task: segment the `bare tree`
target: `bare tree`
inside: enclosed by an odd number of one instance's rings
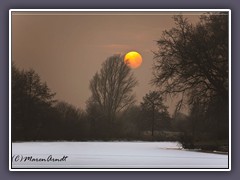
[[[228,80],[229,82],[228,59],[229,52],[228,43],[228,36],[229,32],[228,23],[228,14],[224,13],[203,14],[196,24],[189,23],[187,19],[182,16],[174,16],[175,26],[169,30],[164,31],[161,38],[157,42],[159,49],[155,54],[155,63],[153,67],[154,72],[153,73],[154,77],[152,83],[157,86],[162,94],[169,95],[177,95],[182,98],[178,103],[174,114],[178,114],[179,110],[186,104],[191,108],[191,113],[189,118],[191,122],[192,129],[190,139],[194,140],[195,132],[198,131],[205,131],[211,134],[213,140],[213,134],[217,138],[228,139],[228,101],[229,97]],[[201,122],[204,128],[200,129],[198,122]],[[196,107],[200,108],[202,110],[197,112]],[[215,126],[209,125],[216,121]],[[205,119],[207,123],[203,123]],[[199,136],[204,140],[204,137]],[[209,132],[209,127],[211,128]]]
[[[130,68],[125,64],[121,55],[113,55],[106,60],[102,65],[101,71],[95,74],[93,78],[90,82],[90,89],[92,93],[91,99],[94,103],[98,105],[102,112],[111,124],[114,122],[117,113],[124,110],[135,102],[135,98],[133,94],[133,88],[138,84]]]
[[[143,97],[143,102],[141,104],[142,109],[146,112],[150,112],[151,119],[152,137],[154,136],[154,130],[156,118],[156,114],[160,112],[165,112],[167,111],[167,107],[163,104],[163,98],[162,98],[160,93],[155,91],[151,91],[153,92],[150,92]]]
[[[171,95],[182,94],[182,97],[186,99],[190,104],[196,101],[200,101],[203,103],[207,103],[211,101],[213,97],[217,97],[223,99],[224,103],[228,103],[228,18],[227,14],[209,14],[201,16],[199,24],[194,25],[190,24],[187,19],[180,16],[174,16],[175,27],[169,30],[164,31],[161,39],[157,41],[159,49],[155,54],[154,75],[152,82],[154,85],[158,86],[163,94]]]

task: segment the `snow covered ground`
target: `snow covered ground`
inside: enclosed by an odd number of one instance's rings
[[[181,150],[178,143],[172,142],[26,142],[22,143],[12,143],[12,168],[228,168],[228,155],[188,151],[186,150]]]

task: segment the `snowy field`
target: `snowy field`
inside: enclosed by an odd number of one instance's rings
[[[170,142],[29,142],[23,143],[12,143],[12,168],[228,168],[228,155],[197,152],[182,150],[178,143]]]

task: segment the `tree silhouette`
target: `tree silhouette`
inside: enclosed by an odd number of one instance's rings
[[[201,112],[206,114],[202,116],[210,123],[217,120],[220,125],[214,126],[219,128],[217,137],[228,137],[228,80],[228,51],[228,15],[224,13],[215,13],[202,15],[199,22],[194,25],[189,23],[187,19],[182,16],[174,16],[175,25],[172,29],[164,31],[161,38],[157,43],[159,50],[154,53],[155,57],[155,63],[153,67],[153,76],[152,83],[157,86],[163,95],[180,95],[181,99],[177,104],[175,114],[179,111],[184,104],[193,105],[199,104],[206,110]],[[190,117],[194,119],[194,115]],[[192,121],[194,124],[196,121]]]
[[[142,110],[150,114],[151,120],[151,127],[152,137],[154,136],[154,132],[156,123],[156,115],[159,113],[163,113],[167,112],[167,107],[163,104],[163,100],[160,93],[156,91],[151,91],[153,92],[150,92],[143,97],[143,102],[141,104]]]
[[[157,41],[159,49],[155,54],[155,63],[153,67],[154,70],[152,83],[159,87],[159,88],[163,94],[173,95],[181,93],[188,101],[189,104],[199,100],[203,103],[209,103],[213,97],[223,98],[224,103],[228,103],[228,16],[225,14],[208,14],[201,16],[200,22],[195,25],[190,24],[187,19],[180,16],[174,16],[174,19],[176,26],[169,30],[164,31],[161,39]]]
[[[35,71],[31,69],[27,71],[17,69],[13,63],[12,70],[12,119],[13,127],[16,131],[21,130],[21,136],[26,139],[38,137],[40,131],[44,126],[46,122],[46,118],[50,110],[51,105],[55,102],[53,98],[55,94],[51,92],[46,83],[41,82],[39,75]],[[14,132],[13,134],[14,138],[15,136]]]
[[[59,122],[57,127],[58,127],[60,132],[59,134],[62,139],[67,140],[75,140],[84,139],[82,138],[86,137],[86,130],[88,130],[86,123],[85,113],[80,109],[75,107],[67,102],[61,101],[57,103],[56,104],[54,107],[56,109],[60,116]]]
[[[101,71],[95,74],[93,78],[90,82],[90,89],[92,94],[91,101],[99,107],[111,125],[112,126],[118,112],[123,111],[128,107],[134,103],[135,101],[133,93],[133,89],[137,84],[137,82],[133,75],[130,68],[124,63],[123,58],[119,55],[113,55],[106,60],[102,65]]]

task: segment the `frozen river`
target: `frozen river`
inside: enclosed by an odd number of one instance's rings
[[[197,152],[182,150],[178,143],[172,142],[25,142],[23,143],[12,143],[12,168],[228,168],[228,155]]]

